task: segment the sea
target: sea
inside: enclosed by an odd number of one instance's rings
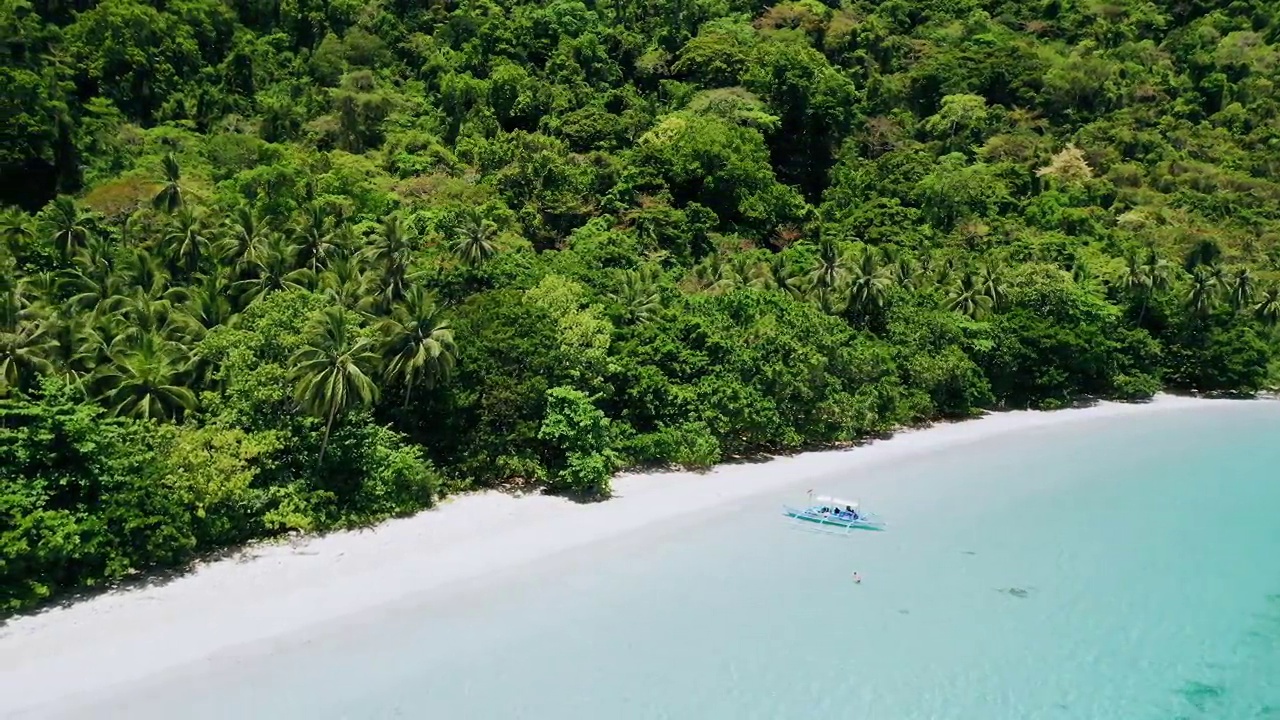
[[[1246,720],[1280,717],[1280,402],[1242,401],[1028,428],[845,473],[798,479],[789,490],[732,502],[425,597],[173,672],[99,701],[76,718],[421,718],[431,720],[719,720],[831,718],[881,720]],[[831,534],[790,522],[780,513],[783,502],[799,502],[808,489],[853,497],[888,520],[887,530]]]

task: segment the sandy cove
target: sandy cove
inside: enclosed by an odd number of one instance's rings
[[[249,547],[228,558],[202,564],[168,583],[112,591],[72,605],[14,619],[0,628],[0,716],[26,711],[36,714],[85,695],[111,691],[240,646],[293,634],[349,616],[416,599],[434,589],[527,564],[534,560],[737,499],[770,492],[803,493],[807,481],[1029,428],[1189,408],[1214,401],[1163,395],[1146,404],[1102,403],[1092,407],[1051,412],[1015,411],[989,414],[977,419],[898,433],[892,438],[851,449],[811,452],[754,463],[724,465],[706,473],[672,472],[621,475],[614,480],[615,499],[585,505],[539,494],[519,498],[495,492],[462,495],[414,517],[386,522],[374,528]]]

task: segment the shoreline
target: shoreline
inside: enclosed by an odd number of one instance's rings
[[[614,499],[586,505],[537,493],[518,498],[494,490],[458,496],[413,517],[388,521],[372,528],[253,545],[216,560],[201,563],[176,578],[106,592],[80,601],[13,618],[0,628],[0,716],[77,705],[91,695],[122,689],[139,681],[241,648],[410,601],[450,586],[522,566],[567,551],[701,511],[729,501],[801,487],[813,479],[931,453],[1024,430],[1236,402],[1162,395],[1143,405],[1103,402],[1089,407],[1047,411],[1018,410],[990,413],[974,419],[900,431],[891,437],[841,449],[804,452],[763,461],[720,465],[707,472],[667,471],[623,474],[614,479]]]

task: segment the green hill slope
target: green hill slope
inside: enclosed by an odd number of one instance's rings
[[[1058,407],[1089,398],[1143,399],[1162,388],[1246,394],[1273,386],[1280,304],[1280,11],[1269,2],[789,2],[771,6],[741,0],[322,2],[315,0],[0,1],[0,502],[0,606],[11,610],[267,534],[348,526],[418,510],[447,490],[525,482],[586,496],[607,493],[610,474],[628,464],[708,465],[727,457],[847,442],[910,424],[1002,407]]]

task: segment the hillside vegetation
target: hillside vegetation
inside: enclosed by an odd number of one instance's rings
[[[525,482],[584,497],[607,494],[611,473],[628,465],[706,466],[728,457],[852,441],[906,425],[1004,407],[1059,407],[1087,398],[1143,399],[1164,388],[1245,395],[1274,385],[1280,296],[1280,5],[1262,0],[1048,1],[914,0],[761,3],[748,0],[152,0],[0,0],[0,491],[0,611],[11,611],[261,536],[364,524],[426,507],[447,491]]]

